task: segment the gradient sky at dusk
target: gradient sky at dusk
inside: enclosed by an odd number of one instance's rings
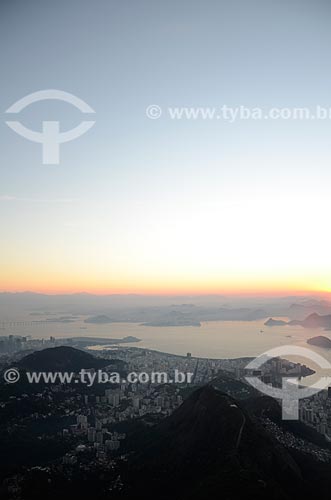
[[[2,0],[0,6],[1,77],[0,168],[0,290],[121,292],[192,293],[259,291],[331,291],[330,236],[329,219],[331,212],[331,120],[238,121],[233,124],[212,120],[172,121],[164,115],[158,120],[149,120],[144,113],[147,105],[188,106],[313,107],[317,105],[331,108],[330,29],[331,4],[325,0],[302,0],[168,1],[58,0]],[[42,89],[61,89],[84,99],[96,112],[96,126],[79,139],[61,146],[61,165],[41,165],[41,145],[22,139],[5,125],[7,107],[26,95]],[[58,119],[65,130],[81,122],[81,112],[64,103],[44,101],[24,110],[18,118],[28,127],[39,130],[42,120]]]

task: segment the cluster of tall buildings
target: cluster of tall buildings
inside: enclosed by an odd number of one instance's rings
[[[71,435],[76,437],[80,442],[84,443],[85,449],[94,449],[98,457],[101,453],[114,452],[120,449],[122,440],[126,438],[125,433],[121,433],[111,430],[114,424],[146,415],[156,414],[162,416],[168,415],[183,402],[179,390],[175,387],[169,392],[169,388],[162,386],[153,386],[149,384],[122,384],[117,388],[106,388],[103,395],[88,394],[83,396],[83,405],[76,416],[76,423],[63,430],[63,436]],[[76,453],[70,453],[64,460],[75,461]]]
[[[318,432],[324,435],[327,441],[331,441],[331,386],[328,390],[324,390],[315,395],[300,401],[299,414],[300,420],[309,426],[314,428]]]
[[[29,338],[30,337],[23,337],[11,335],[4,337],[0,337],[0,354],[13,354],[17,352],[28,348],[27,346]]]

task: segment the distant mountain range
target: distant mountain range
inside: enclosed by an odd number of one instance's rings
[[[250,321],[261,320],[268,317],[286,317],[292,320],[303,320],[312,313],[323,315],[331,315],[331,303],[320,297],[304,297],[300,296],[280,297],[261,297],[209,295],[199,296],[195,295],[177,296],[118,295],[96,295],[85,293],[80,293],[64,295],[49,295],[27,292],[25,293],[0,293],[0,327],[7,327],[5,323],[20,321],[22,317],[31,316],[34,322],[44,323],[71,323],[85,321],[86,324],[105,325],[117,322],[139,323],[147,326],[182,327],[189,326],[199,326],[202,322],[213,321]]]

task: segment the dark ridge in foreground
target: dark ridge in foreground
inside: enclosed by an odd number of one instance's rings
[[[168,418],[158,426],[139,438],[129,469],[127,482],[130,486],[121,497],[128,499],[141,495],[148,499],[156,498],[163,499],[200,500],[211,497],[233,500],[246,497],[258,499],[278,499],[299,498],[303,492],[304,481],[301,474],[300,468],[285,448],[267,434],[237,401],[207,385],[196,391]]]

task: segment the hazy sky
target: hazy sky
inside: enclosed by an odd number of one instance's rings
[[[170,120],[165,108],[183,106],[314,107],[318,105],[331,108],[330,29],[331,4],[326,0],[203,0],[133,0],[129,1],[97,0],[0,0],[1,85],[0,163],[0,290],[127,292],[207,292],[273,290],[331,290],[330,240],[331,188],[331,120],[237,121],[231,124],[220,120]],[[7,108],[26,94],[45,89],[65,90],[85,100],[96,112],[96,125],[80,139],[61,145],[60,165],[42,165],[41,145],[24,139],[5,126]],[[65,102],[45,101],[26,108],[17,119],[33,130],[40,130],[42,120],[59,120],[64,131],[83,120],[80,112]],[[149,104],[157,104],[165,111],[159,120],[149,120],[144,111]]]

